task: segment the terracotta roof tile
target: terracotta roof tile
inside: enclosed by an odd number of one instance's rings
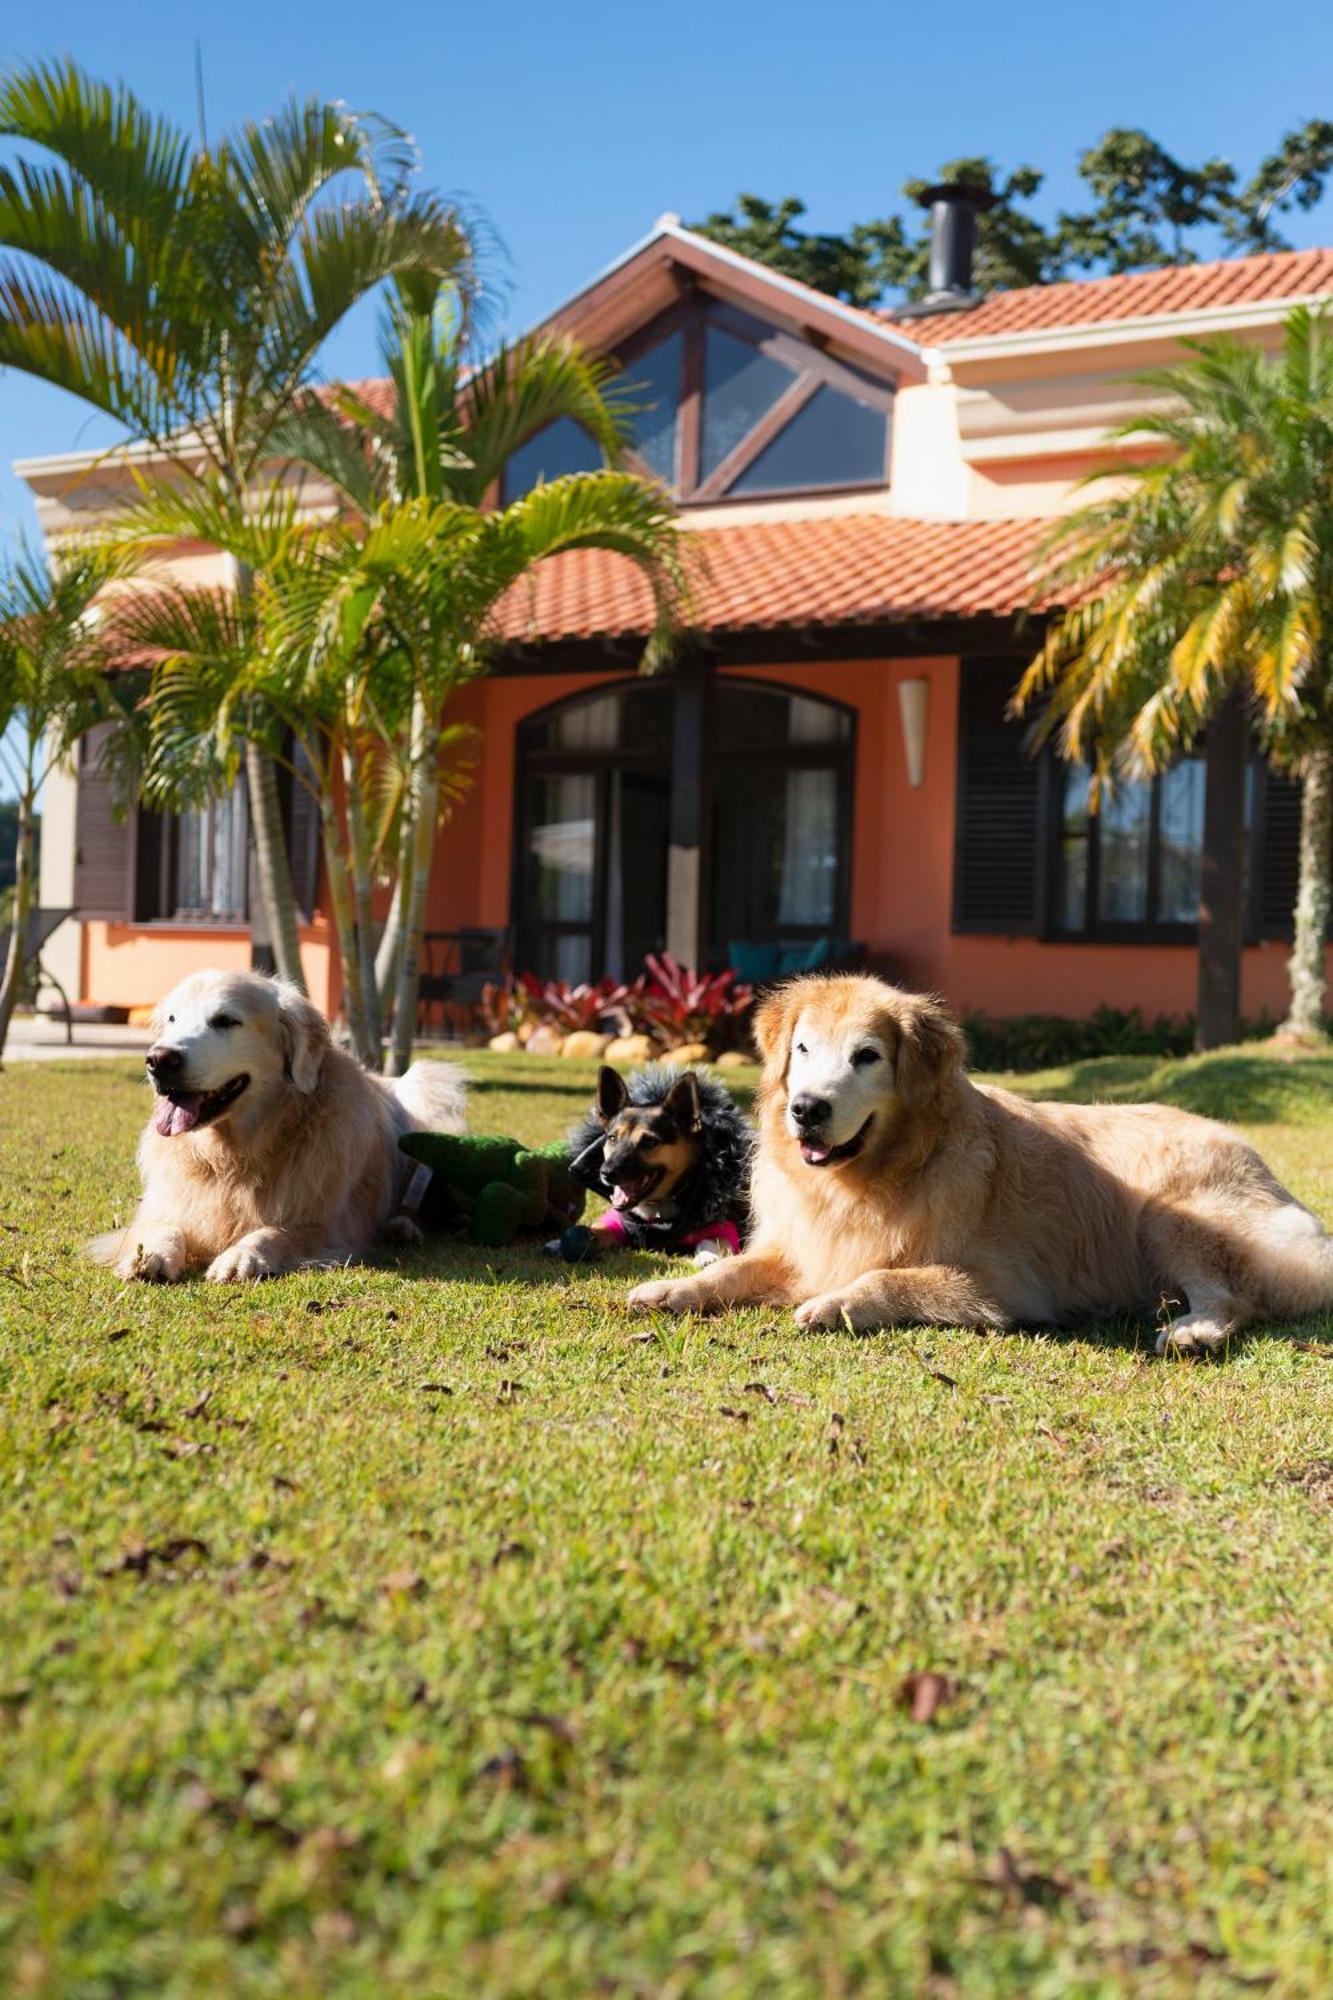
[[[1333,248],[1317,248],[1026,288],[993,294],[972,310],[904,320],[887,311],[876,316],[925,346],[1039,330],[1092,325],[1161,314],[1183,314],[1217,307],[1333,294]]]
[[[702,571],[695,593],[693,624],[698,631],[717,632],[900,623],[908,620],[1013,613],[1031,601],[1031,561],[1044,521],[936,522],[865,514],[709,527],[696,535]],[[652,600],[647,586],[628,559],[601,550],[577,550],[549,559],[501,602],[497,634],[509,644],[644,637],[652,628]]]

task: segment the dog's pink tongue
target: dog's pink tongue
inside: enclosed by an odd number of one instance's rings
[[[197,1124],[202,1104],[202,1094],[192,1094],[178,1101],[165,1097],[160,1100],[154,1121],[155,1129],[159,1135],[169,1137],[187,1132]]]
[[[630,1207],[632,1203],[631,1193],[622,1186],[613,1187],[611,1198],[613,1207],[617,1209],[624,1209]]]
[[[800,1148],[803,1159],[809,1164],[819,1164],[826,1160],[832,1151],[831,1147],[818,1145],[802,1141]]]

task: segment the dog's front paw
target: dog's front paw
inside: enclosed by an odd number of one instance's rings
[[[424,1240],[423,1232],[410,1215],[398,1213],[389,1217],[382,1226],[381,1235],[384,1241],[391,1244],[410,1247],[421,1244]]]
[[[794,1317],[798,1326],[805,1330],[843,1330],[876,1323],[872,1316],[863,1318],[864,1308],[859,1308],[855,1302],[842,1294],[831,1292],[805,1301],[795,1308]]]
[[[205,1275],[208,1281],[218,1283],[256,1281],[276,1276],[278,1271],[262,1249],[255,1245],[242,1241],[221,1252],[208,1267]]]
[[[1214,1353],[1224,1348],[1232,1336],[1230,1327],[1202,1314],[1189,1314],[1165,1327],[1158,1336],[1155,1349],[1159,1356],[1185,1357],[1193,1354]]]
[[[678,1314],[696,1309],[697,1295],[687,1280],[657,1280],[638,1285],[628,1294],[627,1305],[631,1311],[640,1312],[660,1310]]]
[[[116,1274],[124,1281],[141,1281],[155,1283],[168,1283],[178,1281],[184,1269],[184,1256],[179,1246],[173,1243],[153,1245],[135,1243],[121,1255],[115,1266]]]

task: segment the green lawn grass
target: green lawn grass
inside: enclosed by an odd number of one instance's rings
[[[1333,1647],[1333,1360],[1284,1338],[1254,1338],[1223,1364],[1158,1363],[1147,1327],[1065,1338],[932,1332],[806,1337],[772,1311],[649,1329],[621,1305],[636,1259],[572,1271],[532,1253],[445,1249],[254,1289],[128,1288],[80,1260],[81,1239],[128,1213],[144,1088],[126,1065],[13,1067],[0,1080],[0,1992],[28,1995],[982,1995],[1325,1995],[1333,1984]],[[1109,1059],[1022,1083],[1057,1094],[1151,1096],[1240,1117],[1295,1191],[1333,1217],[1333,1062],[1246,1052],[1177,1063]],[[542,1140],[561,1132],[589,1095],[589,1069],[474,1056],[474,1126]]]

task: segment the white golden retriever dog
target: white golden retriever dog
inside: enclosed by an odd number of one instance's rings
[[[397,1080],[373,1077],[333,1044],[325,1018],[294,986],[256,974],[208,971],[189,976],[160,1004],[145,1065],[157,1099],[137,1153],[145,1191],[129,1228],[98,1239],[91,1253],[127,1278],[172,1282],[195,1268],[215,1282],[262,1279],[307,1266],[344,1262],[365,1253],[378,1233],[398,1242],[417,1239],[409,1217],[396,1211],[413,1164],[397,1152],[398,1135],[417,1127],[459,1133],[464,1127],[465,1081],[456,1066],[421,1062]]]

